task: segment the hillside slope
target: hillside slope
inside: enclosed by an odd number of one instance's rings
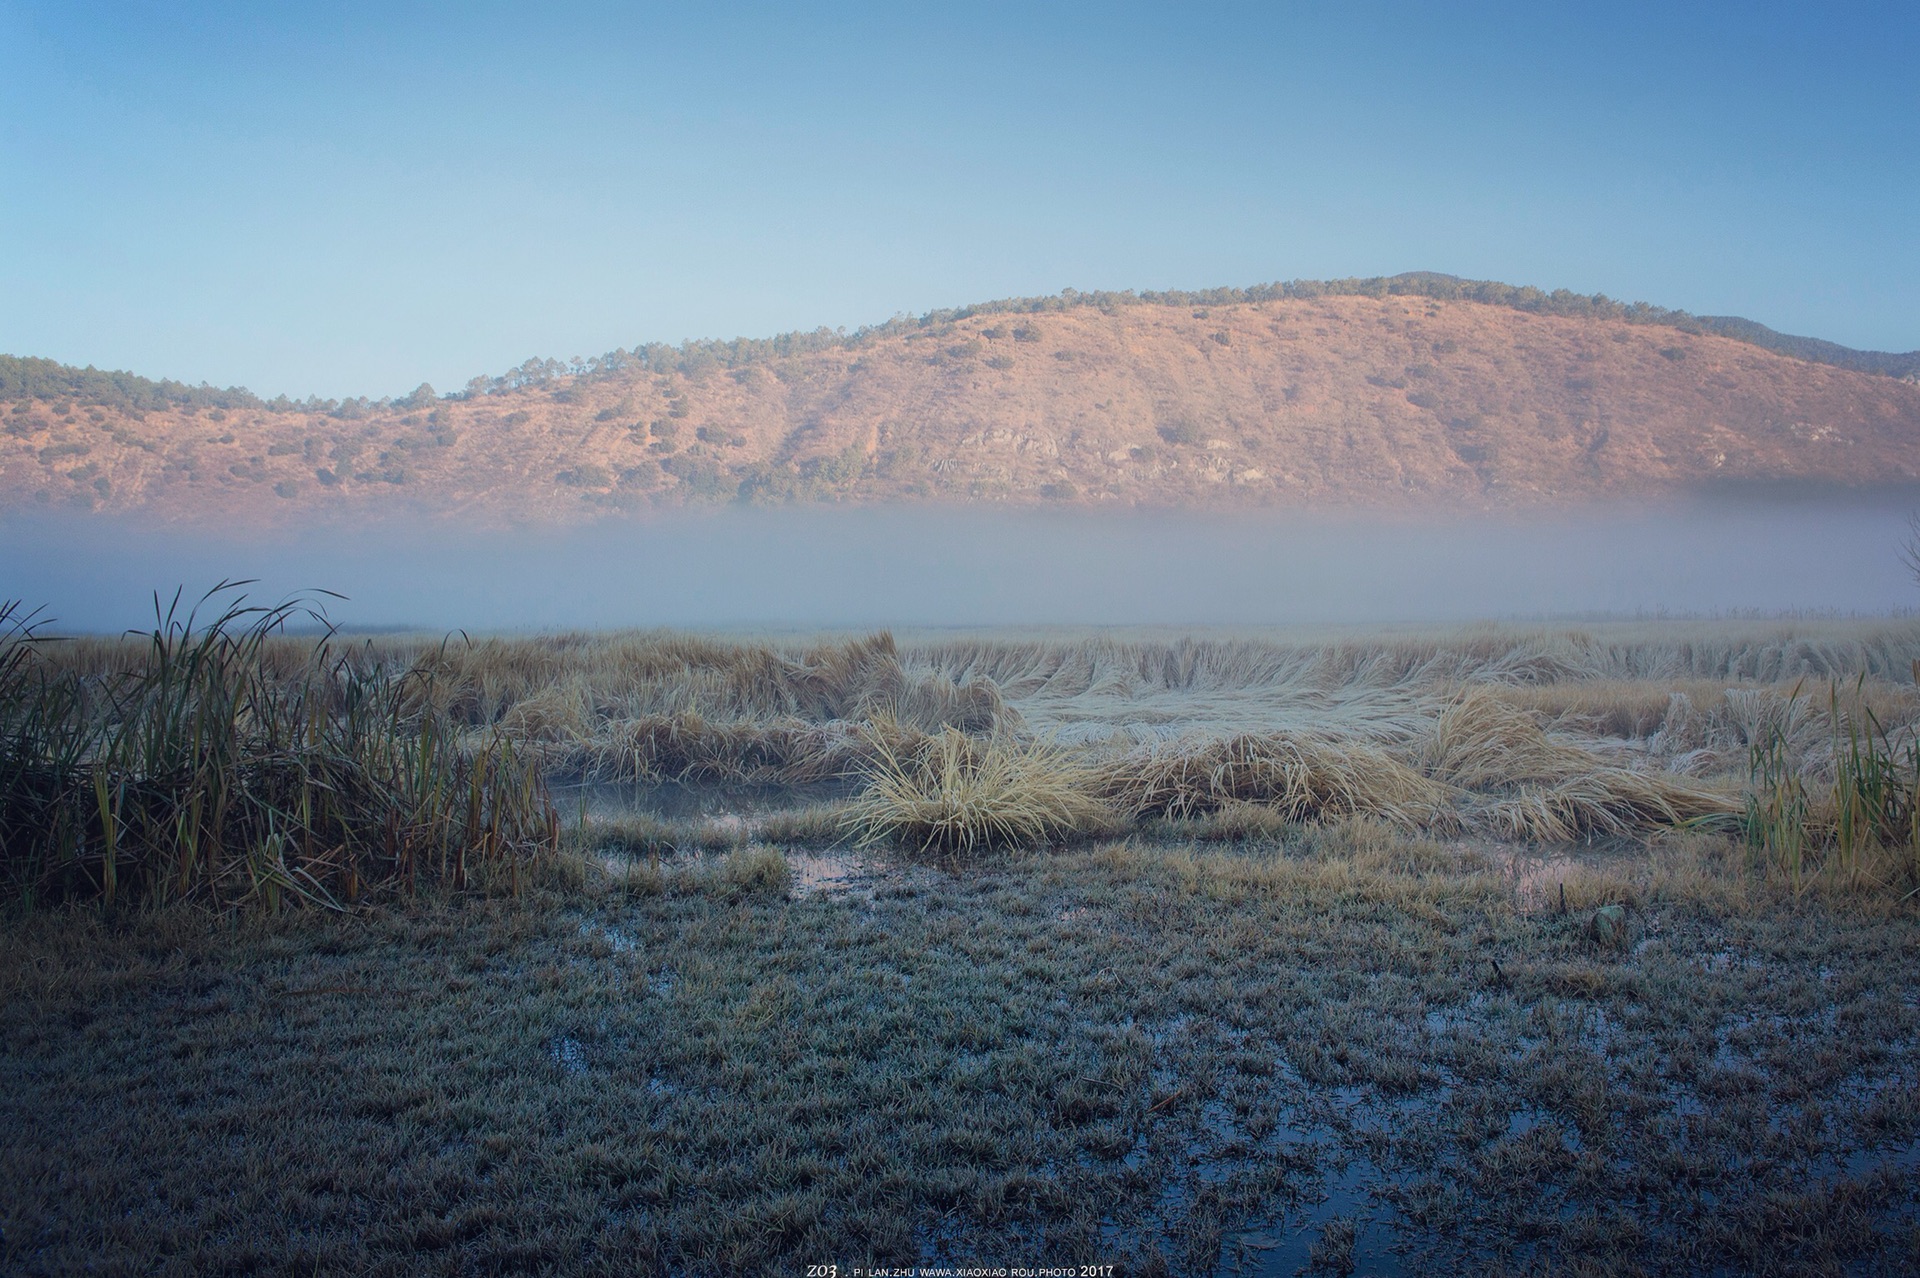
[[[872,336],[728,361],[705,350],[664,368],[638,362],[555,376],[552,368],[444,400],[422,394],[394,404],[294,405],[202,396],[198,402],[90,403],[83,393],[25,395],[7,405],[0,437],[0,505],[11,511],[50,506],[248,520],[408,506],[502,519],[566,520],[661,505],[731,501],[952,501],[1225,507],[1382,503],[1430,508],[1512,507],[1760,484],[1858,487],[1920,483],[1920,384],[1890,376],[1804,360],[1710,331],[1430,297],[1324,295],[1198,305],[1073,305],[1032,313],[993,311],[891,326]]]

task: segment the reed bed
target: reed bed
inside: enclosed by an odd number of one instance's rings
[[[297,647],[271,642],[290,620],[326,621],[314,606],[300,602],[262,608],[235,600],[205,622],[176,597],[141,645],[144,660],[90,676],[47,656],[54,649],[16,604],[0,608],[0,893],[31,904],[88,899],[105,905],[197,899],[219,906],[305,904],[335,907],[430,880],[453,887],[519,888],[524,877],[557,842],[558,821],[534,760],[503,734],[463,742],[441,716],[415,709],[417,675],[394,676],[336,657],[326,639],[306,644],[303,662],[288,660]],[[201,602],[218,606],[224,586]]]
[[[1472,684],[1519,688],[1572,683],[1706,681],[1719,684],[1790,684],[1796,680],[1906,680],[1920,649],[1920,623],[1911,618],[1710,621],[1616,622],[1555,629],[1505,626],[1443,627],[1172,636],[1102,632],[1028,639],[930,637],[914,649],[927,664],[958,678],[991,678],[1011,700],[1078,695],[1094,690],[1136,693],[1157,688],[1252,688],[1283,684],[1304,687],[1429,687]]]
[[[380,636],[356,648],[351,659],[391,670],[417,669],[448,719],[467,728],[510,724],[517,736],[551,740],[595,736],[605,724],[692,713],[715,723],[858,721],[884,715],[934,734],[949,726],[974,735],[1029,727],[1044,735],[1080,722],[1105,730],[1144,723],[1175,737],[1194,725],[1226,732],[1328,727],[1387,744],[1405,744],[1431,711],[1416,712],[1419,700],[1478,686],[1584,731],[1643,737],[1662,731],[1675,692],[1687,698],[1699,747],[1747,749],[1725,695],[1783,696],[1796,681],[1848,683],[1863,676],[1886,722],[1920,713],[1912,692],[1911,664],[1920,657],[1920,621],[1818,619],[1611,623],[1564,629],[1492,627],[1263,632],[1172,637],[1152,632],[1054,633],[1043,637],[927,635],[902,642],[887,633],[834,641],[712,637],[641,631],[463,638]],[[96,675],[143,661],[138,646],[111,639],[80,639],[54,658]],[[282,636],[263,647],[263,661],[297,671],[312,643]]]
[[[1920,893],[1920,734],[1912,723],[1889,725],[1862,678],[1848,688],[1829,682],[1823,711],[1797,688],[1781,714],[1755,735],[1749,754],[1750,780],[1743,817],[1748,845],[1766,867],[1787,877],[1798,892],[1815,876],[1901,889],[1907,897]],[[1807,747],[1805,737],[1824,728],[1824,751]],[[1920,685],[1920,659],[1912,672]]]

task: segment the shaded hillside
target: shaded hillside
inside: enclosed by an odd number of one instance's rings
[[[0,501],[14,511],[42,504],[255,518],[395,504],[513,518],[575,518],[669,503],[948,500],[1214,507],[1370,503],[1448,507],[1519,506],[1745,484],[1883,485],[1920,482],[1920,384],[1764,347],[1803,342],[1740,321],[1710,320],[1590,298],[1419,276],[1395,281],[1148,297],[1080,295],[951,311],[861,332],[620,352],[589,364],[533,363],[443,400],[423,390],[398,403],[292,403],[17,360],[0,440]]]

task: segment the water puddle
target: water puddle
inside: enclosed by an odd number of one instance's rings
[[[549,1045],[549,1056],[569,1075],[584,1075],[588,1070],[587,1052],[584,1044],[570,1036],[564,1036],[552,1041]]]
[[[844,849],[831,849],[823,851],[788,850],[784,855],[790,872],[789,896],[796,900],[817,896],[838,896],[855,895],[870,901],[874,893],[876,869],[864,856]]]
[[[1244,1278],[1292,1278],[1299,1273],[1362,1274],[1396,1278],[1405,1271],[1395,1250],[1394,1208],[1379,1202],[1370,1187],[1389,1179],[1364,1155],[1325,1162],[1319,1200],[1276,1222],[1229,1235],[1215,1273],[1218,1278],[1236,1274]]]
[[[1568,852],[1511,849],[1504,859],[1503,871],[1511,885],[1519,908],[1528,912],[1557,908],[1564,897],[1564,886],[1582,867],[1581,862]]]
[[[1354,1085],[1325,1088],[1306,1085],[1290,1064],[1279,1070],[1283,1088],[1298,1098],[1263,1142],[1264,1156],[1303,1170],[1308,1178],[1300,1205],[1282,1215],[1229,1233],[1214,1271],[1217,1278],[1289,1278],[1302,1273],[1398,1275],[1405,1270],[1395,1250],[1397,1210],[1379,1196],[1405,1180],[1353,1145],[1367,1142],[1369,1134],[1358,1122],[1378,1108],[1365,1089]]]
[[[1562,907],[1565,885],[1582,873],[1617,866],[1634,857],[1637,852],[1614,846],[1531,846],[1500,843],[1458,845],[1490,862],[1506,878],[1521,912],[1555,911]]]
[[[632,953],[638,945],[633,935],[618,926],[587,920],[579,924],[579,933],[584,937],[592,938],[597,937],[605,941],[614,954]]]

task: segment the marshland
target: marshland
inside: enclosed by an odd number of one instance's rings
[[[148,634],[64,638],[13,608],[0,671],[7,938],[0,969],[0,1253],[9,1272],[805,1272],[807,1266],[1100,1263],[1135,1272],[1881,1272],[1920,1265],[1920,984],[1920,624],[1911,619],[1783,618],[1232,631],[885,632],[797,637],[663,632],[363,636],[327,632],[322,598],[259,608],[230,591],[161,608]]]
[[[145,5],[0,0],[0,1275],[1013,1277],[1920,1274],[1920,169],[1920,6],[1478,5]]]

